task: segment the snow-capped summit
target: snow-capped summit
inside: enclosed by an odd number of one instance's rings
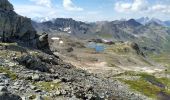
[[[32,18],[32,20],[37,22],[40,23],[52,20],[52,18],[48,17],[34,17],[36,18]]]

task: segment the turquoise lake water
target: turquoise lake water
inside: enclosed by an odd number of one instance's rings
[[[103,44],[93,43],[95,42],[91,42],[86,45],[88,46],[86,47],[91,48],[96,50],[96,52],[103,52],[105,50],[105,46]]]

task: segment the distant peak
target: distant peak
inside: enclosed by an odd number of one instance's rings
[[[7,10],[14,10],[13,5],[7,0],[0,0],[0,9]]]
[[[148,23],[145,25],[154,26],[163,26],[161,24],[155,21],[152,21]]]
[[[130,25],[136,26],[140,26],[141,24],[134,19],[131,19],[127,21]]]
[[[128,22],[136,22],[136,20],[134,19],[129,19]]]

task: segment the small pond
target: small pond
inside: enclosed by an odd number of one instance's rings
[[[91,48],[96,50],[96,52],[103,52],[105,50],[105,46],[102,44],[93,42],[89,42],[86,46],[87,48]]]

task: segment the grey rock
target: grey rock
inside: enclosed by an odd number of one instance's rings
[[[37,81],[41,80],[40,79],[40,76],[37,74],[36,74],[32,76],[32,80]]]
[[[7,88],[3,86],[0,86],[0,100],[22,100],[20,96],[12,94],[13,93],[8,92]]]
[[[23,99],[21,100],[29,100],[29,98],[25,96],[21,98]]]
[[[33,70],[37,70],[43,72],[49,72],[49,69],[45,66],[46,65],[42,63],[41,59],[40,59],[37,57],[29,55],[25,55],[27,56],[23,56],[17,59],[17,61],[21,64],[25,66],[29,69]]]
[[[38,93],[41,92],[42,92],[42,90],[38,89],[34,91]]]
[[[0,92],[0,100],[22,100],[20,96],[9,93],[5,92]]]
[[[7,88],[4,86],[0,86],[0,92],[8,92]]]
[[[55,94],[58,96],[62,94],[61,93],[60,90],[56,90]]]
[[[35,90],[37,87],[33,85],[30,85],[30,88],[33,90]]]
[[[14,10],[13,6],[11,6],[13,5],[9,3],[8,0],[1,0],[0,3],[0,8],[4,10]]]

